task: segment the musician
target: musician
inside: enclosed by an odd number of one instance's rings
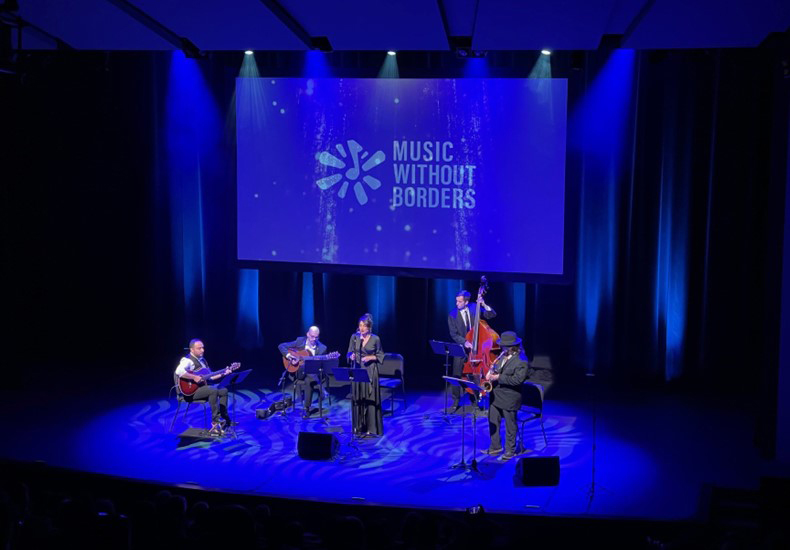
[[[516,416],[521,404],[521,395],[520,386],[526,381],[528,370],[527,360],[521,349],[521,340],[514,331],[505,331],[497,343],[503,349],[502,354],[494,364],[485,378],[493,383],[493,388],[489,395],[489,430],[491,439],[489,447],[484,453],[490,455],[497,455],[503,452],[500,433],[501,420],[504,416],[506,427],[505,452],[501,460],[508,460],[514,457],[517,432],[517,423]]]
[[[351,336],[348,349],[347,358],[354,361],[360,366],[366,369],[370,378],[371,383],[352,383],[352,421],[354,432],[361,435],[376,436],[383,436],[383,424],[381,404],[381,394],[379,382],[378,366],[383,362],[384,356],[380,338],[372,332],[374,318],[368,312],[359,319],[358,331]]]
[[[212,413],[212,425],[211,430],[221,432],[232,424],[227,408],[228,398],[228,388],[217,388],[209,385],[210,381],[206,380],[207,384],[201,387],[191,396],[184,398],[188,400],[201,399],[208,399]],[[203,368],[209,369],[208,364],[204,356],[205,350],[204,343],[198,339],[192,339],[189,343],[189,354],[181,359],[175,371],[178,377],[192,380],[197,383],[205,381],[201,375],[192,373]],[[221,378],[220,374],[211,378]]]
[[[289,350],[306,350],[312,355],[324,355],[328,347],[319,341],[320,329],[316,326],[310,326],[305,336],[300,336],[296,340],[279,344],[278,348],[283,357],[290,360],[298,361],[298,356],[292,356]],[[316,375],[310,374],[306,374],[303,364],[296,372],[295,382],[303,387],[303,418],[308,418],[311,412],[313,391],[317,391],[319,401],[325,398],[321,385]]]
[[[468,351],[472,349],[472,343],[465,339],[474,322],[477,309],[477,303],[470,303],[471,294],[465,290],[460,290],[455,297],[456,308],[448,314],[449,335],[453,341],[464,346]],[[482,318],[491,319],[495,317],[496,313],[484,300],[482,295],[479,300]],[[458,378],[462,377],[463,366],[466,360],[461,357],[454,357],[452,376]],[[453,385],[452,389],[453,403],[451,412],[456,412],[460,407],[460,387]],[[476,396],[469,394],[471,402],[476,402]]]

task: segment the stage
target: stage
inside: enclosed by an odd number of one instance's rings
[[[406,402],[396,400],[394,415],[389,415],[389,400],[385,401],[384,437],[349,442],[350,421],[346,386],[332,388],[332,404],[325,409],[326,422],[316,417],[302,421],[300,408],[288,415],[256,420],[255,409],[269,407],[281,394],[268,388],[247,388],[236,392],[235,407],[238,435],[207,442],[184,441],[178,435],[190,426],[203,427],[202,405],[193,405],[185,423],[180,418],[169,432],[177,401],[165,393],[126,397],[84,389],[76,396],[54,398],[35,393],[5,392],[4,399],[20,411],[7,426],[3,457],[134,479],[248,494],[339,503],[381,505],[457,511],[481,504],[488,512],[556,516],[615,517],[667,520],[704,518],[707,510],[706,494],[711,486],[757,488],[764,469],[750,442],[753,416],[694,396],[622,393],[588,388],[578,397],[553,398],[548,394],[543,412],[549,446],[545,446],[538,421],[525,424],[526,457],[559,456],[561,469],[558,487],[520,487],[513,481],[518,458],[505,462],[480,453],[488,444],[486,416],[477,417],[477,454],[473,449],[472,410],[445,416],[443,393],[409,393]],[[299,431],[336,433],[341,444],[337,455],[329,461],[302,460],[296,450]],[[464,457],[478,459],[479,473],[450,467],[460,461],[462,422],[466,433]]]

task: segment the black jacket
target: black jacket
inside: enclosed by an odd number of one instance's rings
[[[362,356],[369,355],[375,355],[376,359],[375,364],[382,364],[384,359],[384,354],[380,338],[376,335],[371,333],[366,345],[362,346]],[[360,343],[359,337],[357,334],[353,334],[349,340],[348,354],[357,353]],[[373,364],[372,360],[371,362],[365,364],[365,366],[369,366]]]
[[[449,313],[448,319],[449,333],[453,341],[459,344],[464,344],[467,332],[463,317],[458,309],[456,308]],[[474,323],[477,304],[470,301],[468,305],[470,316],[470,323]],[[484,309],[481,313],[482,318],[489,319],[496,317],[496,313],[492,308],[491,312]]]
[[[528,364],[526,359],[523,354],[516,354],[509,359],[498,371],[500,375],[491,393],[491,405],[504,410],[518,410],[521,405],[522,397],[520,388],[527,378],[528,368]]]
[[[304,350],[307,339],[306,336],[302,336],[291,342],[287,342],[279,344],[278,349],[284,358],[287,354],[289,349]],[[317,339],[315,353],[317,355],[325,355],[328,347],[318,340]]]

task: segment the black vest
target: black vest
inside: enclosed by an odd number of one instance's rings
[[[203,362],[204,360],[205,364],[203,363],[196,357],[190,353],[185,357],[194,363],[194,368],[192,372],[197,371],[205,367],[210,370],[207,362],[204,357]]]

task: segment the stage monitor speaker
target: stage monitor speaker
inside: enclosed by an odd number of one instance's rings
[[[560,469],[559,462],[559,457],[555,456],[549,457],[528,457],[520,458],[516,465],[516,472],[514,478],[516,485],[521,486],[555,486],[559,484]]]
[[[329,460],[335,455],[339,447],[339,443],[335,434],[331,434],[310,432],[299,432],[297,448],[299,457],[304,459],[313,460]]]

